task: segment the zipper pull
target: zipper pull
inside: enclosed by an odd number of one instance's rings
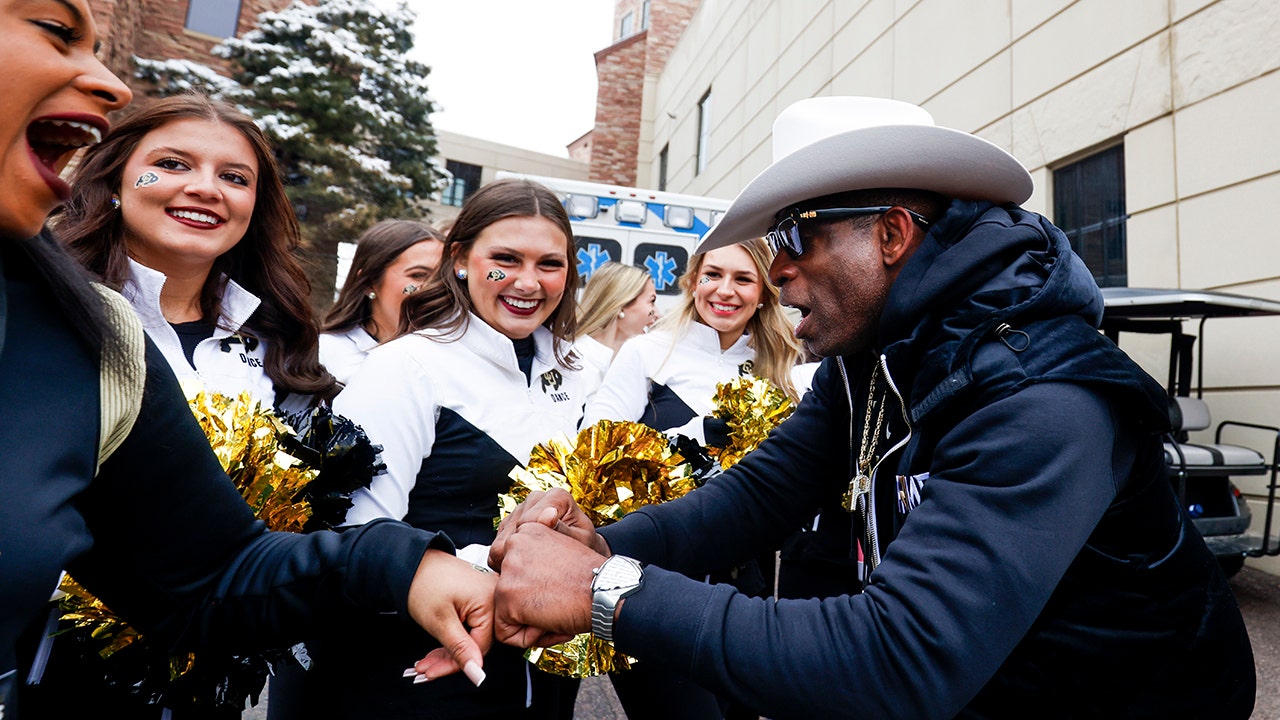
[[[1020,353],[1026,350],[1029,346],[1031,341],[1030,337],[1026,332],[1015,329],[1008,323],[1001,323],[994,329],[994,335],[1015,353]]]

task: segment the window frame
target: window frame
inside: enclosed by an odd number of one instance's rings
[[[658,184],[658,191],[664,191],[667,189],[669,161],[669,143],[663,146],[659,153]]]
[[[1072,248],[1086,263],[1100,287],[1122,287],[1128,284],[1127,222],[1126,189],[1123,141],[1098,149],[1052,169],[1054,224],[1066,234]]]
[[[188,0],[186,12],[184,16],[184,30],[211,37],[222,38],[236,37],[238,33],[241,14],[243,10],[243,0],[234,0],[235,8],[230,34],[223,34],[208,25],[202,28],[192,27],[193,10],[199,10],[203,13],[212,11],[219,14],[221,21],[225,21],[225,17],[220,14],[226,4],[224,0]]]
[[[462,161],[446,158],[446,169],[452,177],[450,183],[441,192],[441,204],[452,207],[461,207],[472,194],[479,188],[483,181],[483,167]],[[470,185],[469,181],[474,179],[474,186]],[[458,189],[461,180],[461,195]]]
[[[698,102],[698,132],[695,159],[695,176],[702,174],[706,169],[709,159],[710,150],[711,112],[712,89],[708,88]]]

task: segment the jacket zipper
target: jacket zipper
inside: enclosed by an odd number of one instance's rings
[[[875,490],[878,471],[883,461],[906,445],[912,437],[912,429],[905,402],[888,369],[886,357],[881,353],[879,360],[881,371],[899,404],[902,418],[907,429],[906,434],[885,452],[877,462],[870,473],[871,490],[868,494],[868,509],[866,521],[868,528],[870,551],[868,555],[869,564],[872,571],[879,565],[881,561],[876,520]],[[889,433],[889,427],[885,426],[885,433]],[[850,394],[850,405],[852,408],[852,398]]]

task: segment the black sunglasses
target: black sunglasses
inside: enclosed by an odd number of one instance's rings
[[[856,208],[830,208],[802,211],[796,208],[787,209],[771,231],[764,236],[775,255],[784,250],[793,260],[798,258],[804,253],[799,227],[800,221],[819,220],[834,220],[882,214],[897,206],[876,206]],[[926,218],[916,212],[902,207],[920,227],[927,230],[930,224]]]

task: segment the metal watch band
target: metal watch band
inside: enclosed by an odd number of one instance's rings
[[[600,567],[593,570],[592,595],[592,635],[612,643],[614,618],[618,602],[640,589],[643,581],[641,563],[631,558],[616,555],[607,559]]]

